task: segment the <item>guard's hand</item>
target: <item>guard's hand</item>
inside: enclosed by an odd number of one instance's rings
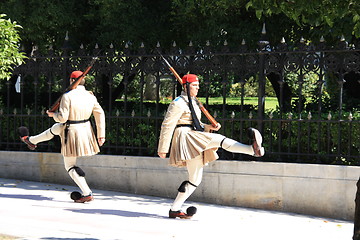
[[[46,112],[48,116],[49,117],[53,117],[54,116],[54,112],[50,112],[48,109]]]
[[[209,125],[209,129],[212,131],[217,131],[221,128],[221,124],[219,122],[216,127],[214,127],[211,125]]]
[[[99,146],[102,146],[105,142],[105,138],[104,137],[100,137],[99,139],[98,137],[98,142]]]
[[[159,157],[164,159],[165,157],[166,159],[166,153],[162,153],[158,152]]]

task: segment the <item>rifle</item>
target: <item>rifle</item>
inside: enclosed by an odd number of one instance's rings
[[[48,111],[50,112],[54,112],[59,108],[61,99],[63,95],[64,94],[69,91],[74,89],[78,86],[82,79],[86,78],[85,77],[92,67],[97,59],[99,58],[97,57],[93,57],[90,63],[84,71],[82,75],[77,78],[76,79],[76,80],[69,85],[61,95],[49,109]]]
[[[217,127],[218,126],[218,122],[214,119],[208,111],[199,100],[195,97],[199,105],[200,109],[202,112],[207,118],[213,127]],[[176,78],[181,85],[183,86],[183,83],[181,78],[175,70],[165,58],[159,51],[159,53],[160,55],[169,68],[170,70]]]

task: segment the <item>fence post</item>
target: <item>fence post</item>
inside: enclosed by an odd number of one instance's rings
[[[261,34],[262,34],[261,38],[258,43],[259,47],[259,78],[258,99],[258,127],[259,131],[263,133],[264,128],[263,123],[265,112],[265,88],[266,78],[265,59],[266,49],[269,44],[269,42],[265,40],[266,31],[265,27],[265,23],[264,22],[263,27]]]
[[[63,45],[62,49],[63,51],[62,58],[63,56],[63,71],[64,81],[62,81],[63,90],[64,88],[65,90],[69,83],[70,82],[66,81],[68,79],[69,71],[68,73],[69,59],[69,54],[70,48],[68,32],[66,32],[66,34]]]

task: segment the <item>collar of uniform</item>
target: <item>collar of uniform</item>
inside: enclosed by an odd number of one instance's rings
[[[81,90],[85,90],[85,86],[83,85],[79,85],[75,88]]]

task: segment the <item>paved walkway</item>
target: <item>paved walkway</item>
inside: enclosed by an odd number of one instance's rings
[[[72,202],[69,196],[69,192],[78,190],[74,187],[54,184],[4,179],[0,178],[0,239],[49,239],[53,240],[78,239],[94,240],[99,239],[112,239],[131,240],[135,239],[148,240],[166,240],[187,239],[207,240],[211,239],[222,240],[234,239],[253,240],[352,240],[353,222],[321,218],[309,216],[236,207],[232,207],[192,202],[188,204],[197,206],[199,212],[191,219],[169,219],[167,215],[172,199],[128,194],[110,191],[94,190],[95,201],[83,204]]]

